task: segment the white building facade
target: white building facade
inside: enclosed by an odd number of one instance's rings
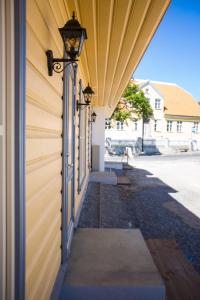
[[[153,110],[153,117],[144,123],[144,152],[150,153],[153,152],[169,152],[174,150],[177,151],[186,151],[191,150],[195,151],[200,150],[200,106],[194,98],[186,91],[175,84],[151,81],[136,80],[135,83],[139,85],[140,88],[148,99]],[[142,120],[137,118],[137,116],[133,116],[132,118],[126,121],[122,122],[106,119],[105,126],[105,134],[106,138],[115,144],[119,143],[124,146],[132,143],[134,151],[134,145],[138,145],[141,143],[142,133]]]

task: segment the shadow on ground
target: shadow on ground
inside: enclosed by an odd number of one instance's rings
[[[159,179],[155,177],[150,173],[143,169],[131,168],[122,172],[128,177],[131,182],[131,186],[115,186],[96,183],[89,183],[79,223],[79,227],[112,228],[140,228],[145,239],[175,239],[188,261],[192,263],[197,272],[200,274],[200,219],[198,218],[172,197],[177,191],[172,188]]]

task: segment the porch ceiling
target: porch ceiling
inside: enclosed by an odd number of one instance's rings
[[[66,14],[69,19],[72,14],[73,9],[78,19],[83,27],[87,29],[88,40],[86,40],[81,57],[79,65],[80,76],[84,79],[86,85],[88,81],[95,90],[94,106],[107,106],[108,114],[112,112],[121,95],[144,53],[156,30],[171,0],[64,0]]]

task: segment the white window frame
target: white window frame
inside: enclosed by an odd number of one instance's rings
[[[137,131],[138,131],[138,120],[134,120],[134,130]]]
[[[154,120],[154,131],[157,132],[158,120]]]
[[[160,110],[161,108],[161,99],[157,98],[155,100],[155,108],[156,110]]]
[[[124,121],[117,121],[116,126],[117,130],[124,130]]]
[[[173,125],[173,121],[171,120],[167,120],[167,132],[172,132]]]
[[[193,133],[198,134],[199,128],[199,122],[194,122],[193,125],[194,130]]]
[[[105,121],[105,130],[107,130],[111,129],[111,119],[110,118],[106,118]]]
[[[177,133],[182,133],[182,128],[183,122],[181,121],[177,121]]]

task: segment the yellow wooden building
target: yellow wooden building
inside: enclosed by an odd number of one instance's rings
[[[1,166],[0,175],[0,299],[31,300],[42,300],[49,299],[63,266],[66,263],[74,228],[78,220],[91,166],[91,144],[99,145],[99,170],[103,169],[104,133],[104,119],[111,114],[131,76],[140,61],[168,7],[170,0],[0,0],[0,162]],[[46,50],[52,50],[55,58],[63,58],[63,42],[59,31],[72,16],[74,10],[77,21],[88,31],[77,66],[69,64],[62,73],[53,72],[52,77],[48,74]],[[83,101],[83,91],[89,82],[95,93],[90,107],[80,106]],[[97,115],[96,123],[92,123],[91,116],[94,111]]]

